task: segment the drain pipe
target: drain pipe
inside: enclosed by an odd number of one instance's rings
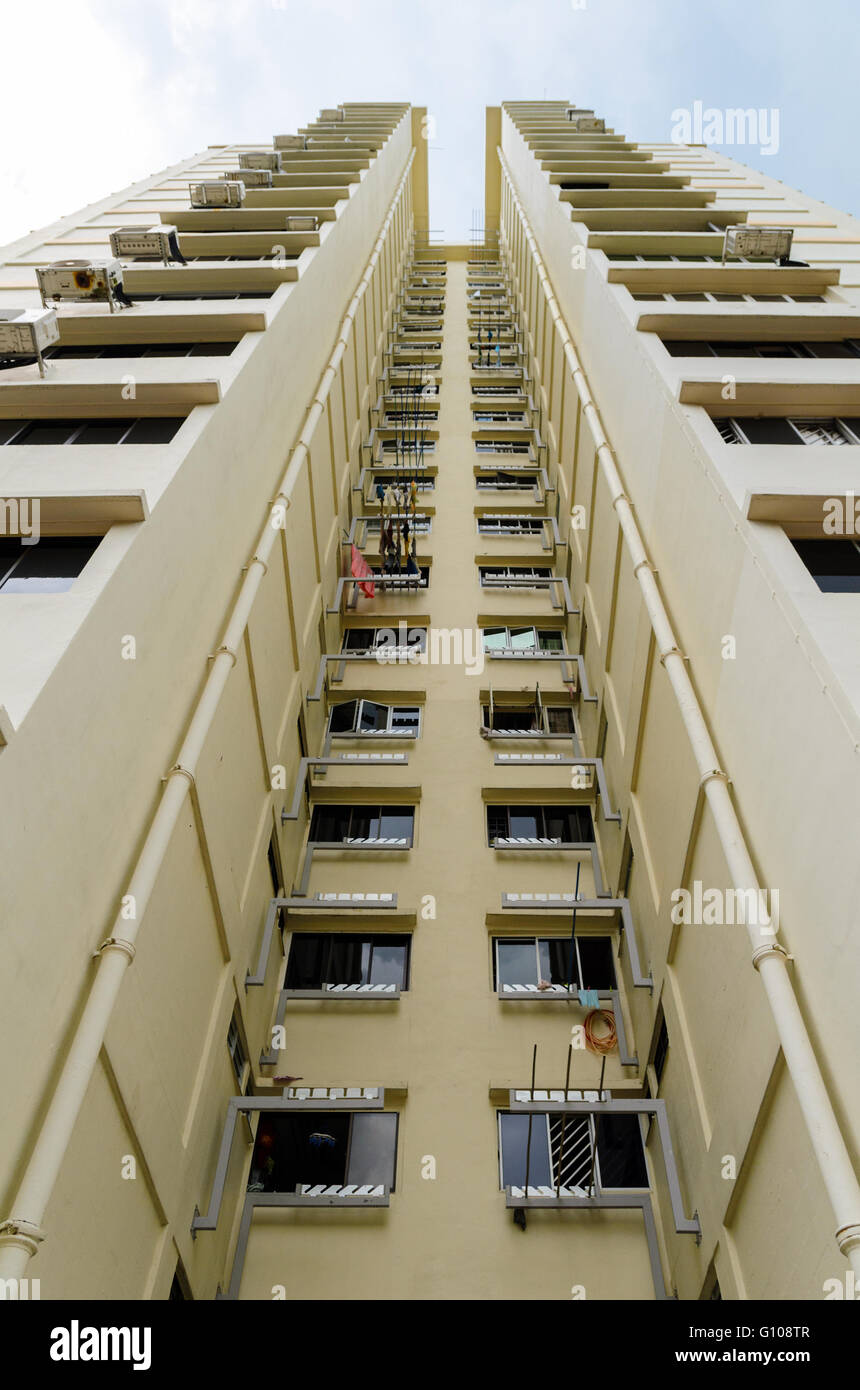
[[[660,661],[670,681],[700,774],[700,790],[708,802],[734,889],[740,892],[755,891],[758,904],[764,900],[728,787],[728,775],[722,770],[688,672],[686,661],[677,644],[659,587],[580,361],[556,299],[541,256],[501,148],[497,147],[498,157],[556,328],[563,342],[565,355],[597,446],[598,457],[653,630]],[[835,1240],[856,1274],[860,1275],[860,1186],[789,977],[787,951],[776,941],[777,926],[766,916],[761,925],[747,924],[754,966],[762,978],[782,1049],[836,1221]]]
[[[348,342],[356,314],[384,246],[387,233],[408,180],[414,156],[413,147],[363,275],[345,313],[334,348],[250,560],[222,642],[212,659],[207,680],[187,731],[176,764],[168,771],[162,795],[123,901],[131,902],[135,916],[129,921],[122,912],[114,922],[113,934],[98,948],[96,975],[40,1132],[13,1203],[12,1215],[0,1225],[0,1279],[21,1279],[45,1234],[41,1225],[98,1059],[126,969],[134,959],[136,939],[189,788],[194,785],[200,755],[230,674],[236,662],[253,604],[290,500],[290,494],[310,452],[310,444]]]

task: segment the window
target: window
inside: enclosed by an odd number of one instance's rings
[[[353,804],[355,805],[321,805],[314,809],[310,833],[311,842],[344,844],[374,840],[392,840],[411,847],[413,841],[414,807],[394,805],[382,806]]]
[[[410,936],[389,934],[365,935],[295,933],[292,938],[288,960],[285,984],[286,989],[318,990],[328,985],[343,984],[370,985],[393,984],[403,990],[408,988]]]
[[[494,701],[492,708],[488,705],[483,706],[483,725],[488,730],[505,732],[568,734],[573,732],[573,722],[572,711],[569,706],[539,706],[535,703],[507,706]]]
[[[408,440],[400,436],[394,439],[382,441],[382,454],[408,454],[412,453],[431,454],[435,452],[435,441],[423,437],[420,433],[416,434],[412,431]]]
[[[374,493],[381,499],[387,486],[402,485],[404,476],[393,473],[378,472],[374,470],[372,475]],[[410,485],[414,482],[418,491],[432,491],[435,487],[435,477],[428,475],[409,476],[408,480]],[[412,470],[407,468],[405,472],[411,475]],[[381,494],[377,491],[381,488]]]
[[[479,566],[480,582],[483,587],[524,588],[535,581],[548,580],[553,577],[550,567],[514,566]]]
[[[152,417],[115,419],[73,420],[0,420],[0,444],[53,446],[71,444],[157,444],[170,442],[186,419],[181,417]]]
[[[604,707],[601,711],[599,723],[596,751],[596,757],[603,759],[605,755],[605,751],[608,733],[608,720]]]
[[[496,938],[494,944],[494,986],[498,989],[519,985],[537,985],[542,982],[607,992],[617,989],[611,942],[609,937],[579,935],[574,937],[540,938]]]
[[[619,881],[619,896],[625,898],[629,897],[629,891],[634,860],[634,853],[628,832],[625,832],[625,839],[622,854]]]
[[[331,710],[328,730],[333,734],[342,735],[389,734],[404,737],[417,737],[420,729],[420,709],[416,706],[390,706],[367,700],[351,700],[334,706]]]
[[[531,626],[525,627],[501,627],[483,628],[482,633],[483,648],[486,653],[507,655],[518,654],[533,656],[565,651],[565,638],[562,631],[549,629],[537,629]]]
[[[269,299],[274,294],[274,290],[260,290],[240,292],[218,292],[214,291],[200,292],[194,294],[169,292],[149,293],[134,291],[134,302],[182,301],[195,302],[199,300],[228,300]]]
[[[659,1012],[658,1022],[652,1056],[652,1064],[654,1068],[658,1086],[660,1085],[665,1067],[669,1045],[668,1034],[662,1005]]]
[[[241,1036],[237,1014],[234,1009],[228,1030],[227,1043],[232,1065],[237,1081],[241,1087],[247,1063],[247,1058]]]
[[[136,343],[76,344],[62,345],[48,349],[43,355],[46,359],[61,360],[70,359],[168,357],[226,356],[231,354],[238,344],[238,340],[201,343]]]
[[[390,1112],[362,1113],[331,1111],[317,1111],[305,1115],[297,1113],[277,1115],[263,1113],[260,1118],[249,1178],[248,1192],[295,1192],[303,1187],[385,1185],[394,1191],[395,1179],[398,1115]]]
[[[388,627],[372,628],[346,628],[343,637],[342,651],[366,655],[397,652],[422,652],[426,650],[427,640],[427,628],[407,628],[404,622],[396,629]]]
[[[478,439],[474,441],[477,453],[530,455],[530,446],[528,441],[508,440],[482,440]]]
[[[795,550],[822,592],[835,593],[860,593],[860,546],[857,541],[846,539],[792,540]]]
[[[731,444],[826,445],[860,445],[860,418],[850,417],[828,418],[778,417],[713,417],[713,422],[725,442]]]
[[[525,429],[529,427],[527,418],[522,411],[510,410],[485,410],[472,413],[475,424],[490,423],[496,423],[507,424]]]
[[[520,474],[508,473],[502,470],[497,470],[490,473],[481,473],[476,478],[476,488],[481,489],[532,491],[536,488],[538,480],[537,473],[524,473]]]
[[[277,897],[281,895],[282,887],[282,877],[279,869],[276,839],[275,833],[273,832],[268,845],[267,852],[267,859],[272,887],[274,896]]]
[[[497,846],[498,842],[507,840],[546,841],[562,846],[594,843],[594,832],[591,814],[587,807],[572,805],[545,806],[533,805],[488,805],[486,809],[488,840],[491,847]]]
[[[854,340],[757,342],[717,340],[713,341],[672,339],[662,341],[665,348],[672,357],[745,357],[769,359],[774,358],[852,358],[860,356],[860,344]]]
[[[432,518],[427,515],[414,515],[410,513],[408,517],[408,530],[411,535],[422,534],[426,535],[431,532]],[[374,517],[365,518],[367,537],[380,535],[383,523],[383,517],[374,516]],[[400,516],[405,517],[405,504],[400,505]],[[389,518],[385,516],[384,521],[387,529]]]
[[[101,538],[75,538],[43,538],[35,545],[23,545],[19,538],[0,538],[0,590],[4,595],[27,593],[56,593],[68,591],[98,547]]]
[[[647,301],[671,301],[684,302],[688,301],[733,302],[786,302],[793,303],[826,302],[824,296],[817,295],[787,294],[768,295],[715,292],[698,292],[694,293],[680,292],[667,293],[651,291],[631,292],[633,299]]]
[[[516,516],[478,516],[478,533],[492,535],[541,535],[546,522],[542,517]]]
[[[589,1189],[593,1177],[594,1185],[603,1190],[621,1188],[647,1189],[649,1185],[638,1116],[602,1114],[596,1130],[596,1158],[595,1153],[595,1117],[591,1115],[568,1115],[565,1125],[561,1114],[499,1112],[500,1186],[525,1187],[527,1171],[529,1187],[544,1186]]]

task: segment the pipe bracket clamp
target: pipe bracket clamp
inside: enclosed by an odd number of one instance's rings
[[[761,962],[764,958],[770,955],[778,955],[783,957],[787,961],[793,959],[785,949],[778,943],[770,943],[756,948],[752,955],[752,963],[755,969],[758,970]]]
[[[180,775],[184,776],[193,788],[196,784],[194,772],[178,763],[171,767],[168,773],[162,780],[166,781],[175,775]]]
[[[0,1241],[9,1240],[16,1237],[21,1238],[24,1242],[31,1243],[34,1254],[38,1244],[46,1238],[46,1232],[35,1223],[23,1218],[16,1218],[12,1217],[0,1223]]]
[[[216,650],[209,659],[214,661],[222,654],[228,655],[231,659],[234,668],[237,663],[237,653],[226,644],[222,644]],[[194,781],[193,775],[189,773],[184,769],[178,766],[170,771],[179,771],[185,773],[193,784]]]
[[[121,938],[109,937],[93,952],[93,958],[97,957],[107,950],[118,950],[124,953],[132,963],[135,958],[136,952],[135,946],[130,942]]]
[[[677,645],[674,645],[661,654],[659,658],[661,665],[665,666],[667,658],[674,655],[679,657],[684,661],[689,660]]]
[[[722,780],[727,786],[730,781],[728,774],[718,767],[716,767],[704,773],[700,779],[699,785],[702,790],[711,780]]]

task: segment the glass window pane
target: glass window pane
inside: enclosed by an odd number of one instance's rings
[[[860,549],[854,541],[842,539],[822,540],[813,539],[791,541],[799,556],[823,592],[860,593]]]
[[[386,730],[388,725],[389,709],[387,705],[377,704],[368,700],[362,700],[359,727],[362,732],[371,732],[381,730]]]
[[[539,808],[532,806],[512,806],[509,813],[510,833],[511,837],[521,837],[534,838],[543,834],[542,821]]]
[[[18,593],[51,593],[64,592],[70,588],[98,546],[100,540],[96,538],[77,539],[44,539],[34,546],[20,546],[22,558],[12,574],[2,584],[3,595]],[[9,567],[4,558],[0,563],[0,575]]]
[[[59,420],[41,420],[31,422],[16,439],[16,443],[31,445],[62,445],[66,443],[70,436],[80,425],[81,421]]]
[[[170,442],[184,422],[184,417],[151,417],[137,420],[125,438],[124,443],[131,444],[158,444]]]
[[[500,1131],[501,1187],[525,1185],[527,1166],[529,1187],[551,1185],[548,1129],[547,1116],[539,1114],[534,1115],[502,1113],[499,1117]]]
[[[395,707],[392,711],[391,730],[403,734],[417,734],[419,728],[420,714],[418,707]]]
[[[343,934],[331,935],[328,951],[324,957],[323,964],[323,984],[361,984],[367,982],[364,975],[364,948],[365,944],[361,938]]]
[[[802,445],[802,440],[786,419],[774,417],[757,419],[744,418],[739,421],[740,427],[751,444],[773,444]]]
[[[86,422],[77,434],[72,442],[76,444],[91,445],[110,445],[119,443],[130,427],[131,421],[119,419],[120,420],[94,420]]]
[[[513,650],[532,650],[535,646],[535,631],[533,627],[527,627],[525,628],[513,628],[510,632],[510,645]]]
[[[521,940],[498,940],[496,944],[497,976],[498,986],[521,984],[537,984],[536,976],[537,964],[535,942],[532,938]]]
[[[503,628],[483,629],[483,646],[485,651],[504,650],[507,644],[507,630]]]
[[[414,813],[411,808],[396,806],[382,807],[377,834],[387,838],[404,838],[411,843],[413,833]]]
[[[335,733],[353,731],[355,724],[357,701],[353,700],[332,707],[330,715],[330,730]]]
[[[406,938],[376,936],[372,940],[372,951],[368,983],[376,984],[391,984],[406,989],[407,979],[408,945]]]
[[[564,648],[562,632],[543,630],[538,633],[539,646],[542,651],[562,651]]]
[[[394,1113],[358,1114],[353,1115],[347,1180],[349,1184],[361,1185],[370,1184],[384,1184],[394,1191],[398,1116]]]

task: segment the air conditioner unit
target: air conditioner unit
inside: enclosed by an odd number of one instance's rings
[[[570,118],[570,122],[574,131],[578,133],[605,133],[605,123],[604,119],[591,116],[575,116]]]
[[[274,173],[281,173],[281,154],[276,150],[262,150],[239,153],[239,165],[242,170],[268,170]]]
[[[273,143],[275,150],[303,150],[308,148],[308,137],[298,134],[285,134],[273,136]]]
[[[296,214],[286,216],[286,230],[292,232],[315,232],[319,230],[319,218],[315,215],[304,215]]]
[[[37,356],[41,376],[46,374],[41,352],[59,340],[59,328],[56,310],[47,308],[37,309],[0,308],[0,358],[6,357],[11,358]]]
[[[189,185],[192,208],[237,208],[242,206],[245,192],[245,186],[242,180],[225,180],[218,182],[208,182]]]
[[[129,305],[130,301],[123,288],[123,268],[117,259],[103,260],[67,260],[55,262],[46,267],[36,267],[36,274],[43,305],[47,305],[48,300],[95,301],[108,301],[112,313],[120,302]]]
[[[345,118],[345,111],[341,108],[324,108],[320,110],[319,120],[322,122],[342,122]]]
[[[224,172],[220,175],[220,179],[232,182],[239,181],[246,187],[271,187],[273,183],[273,176],[271,171],[267,169],[247,169],[243,168]]]
[[[722,258],[724,263],[728,255],[750,258],[779,260],[790,255],[793,238],[793,228],[752,226],[743,224],[726,228]]]
[[[176,225],[170,224],[157,224],[148,228],[133,226],[122,227],[110,233],[111,250],[114,256],[144,258],[160,260],[167,264],[172,260],[185,263],[185,259],[179,248]]]

